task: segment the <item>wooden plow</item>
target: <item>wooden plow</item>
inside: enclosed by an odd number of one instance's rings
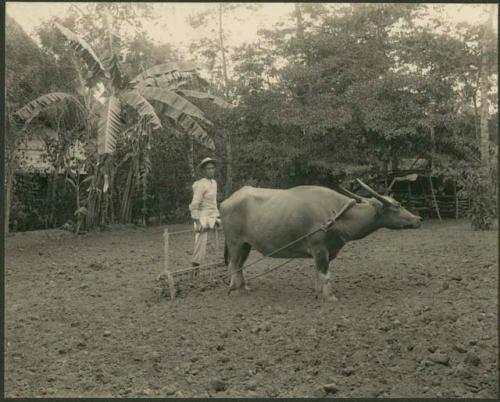
[[[228,274],[228,269],[220,269],[225,266],[223,261],[209,263],[193,267],[176,268],[172,268],[170,264],[170,241],[171,237],[182,233],[190,233],[194,234],[194,230],[187,230],[169,233],[168,229],[165,229],[163,234],[164,244],[164,259],[163,272],[158,275],[157,279],[161,284],[164,290],[167,289],[171,299],[174,300],[176,296],[176,284],[181,282],[200,283],[208,280],[212,282],[223,274]],[[218,253],[220,251],[219,242],[219,228],[214,228],[216,249]]]

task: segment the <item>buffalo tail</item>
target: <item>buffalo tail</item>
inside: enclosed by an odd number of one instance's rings
[[[224,249],[224,262],[226,266],[228,266],[229,260],[229,253],[227,243],[225,240]]]

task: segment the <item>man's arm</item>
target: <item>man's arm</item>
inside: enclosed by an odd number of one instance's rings
[[[203,183],[195,182],[192,187],[193,189],[193,198],[191,204],[189,205],[189,209],[191,213],[191,216],[193,220],[198,221],[200,217],[200,207],[203,196],[204,190],[204,186],[201,184]]]

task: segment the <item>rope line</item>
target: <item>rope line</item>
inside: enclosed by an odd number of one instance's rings
[[[286,261],[268,270],[250,277],[245,280],[249,280],[254,279],[256,278],[267,274],[287,264],[293,260],[292,258],[291,258]]]
[[[183,230],[175,232],[169,232],[169,236],[172,235],[181,234],[183,233],[194,232],[194,229],[189,229],[187,230]]]
[[[190,229],[184,230],[173,232],[169,232],[169,236],[171,235],[175,235],[185,233],[195,233],[195,232],[194,228]],[[217,229],[213,228],[215,229],[211,229],[209,230],[214,231]]]

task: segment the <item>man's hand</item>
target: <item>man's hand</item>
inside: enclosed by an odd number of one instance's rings
[[[193,219],[195,226],[197,232],[201,232],[202,230],[202,228],[201,223],[199,219]]]

